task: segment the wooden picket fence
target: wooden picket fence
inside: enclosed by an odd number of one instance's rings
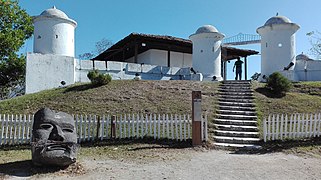
[[[278,115],[272,114],[267,117],[269,118],[264,118],[263,123],[263,138],[265,142],[272,140],[295,139],[303,138],[320,137],[321,133],[321,128],[320,130],[321,122],[321,113],[311,114],[300,114],[295,114],[288,115],[280,114],[282,115],[276,114]]]
[[[110,139],[139,138],[151,137],[155,139],[168,139],[180,141],[185,141],[192,138],[191,132],[192,122],[190,115],[170,115],[166,114],[162,115],[152,114],[125,114],[116,116],[108,115],[96,116],[98,115],[74,115],[75,123],[78,136],[78,142],[80,143],[84,142],[99,141]],[[29,144],[31,139],[32,131],[33,115],[0,115],[0,145],[6,145]],[[207,117],[206,115],[202,117],[202,140],[206,142],[208,138],[207,131]]]

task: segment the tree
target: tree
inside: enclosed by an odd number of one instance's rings
[[[1,94],[9,90],[7,89],[15,86],[24,79],[25,71],[25,56],[16,54],[23,45],[26,39],[31,38],[33,31],[32,18],[27,14],[25,10],[21,9],[19,5],[17,0],[0,0],[0,90]]]
[[[316,58],[320,59],[321,57],[321,32],[317,31],[312,31],[306,34],[306,35],[310,37],[310,42],[312,46],[310,49],[311,54],[315,56]]]
[[[114,44],[109,40],[105,38],[104,38],[99,41],[95,43],[95,50],[94,50],[90,52],[85,53],[78,55],[78,58],[81,59],[86,60],[91,59],[100,54],[106,50]]]
[[[280,73],[278,72],[274,72],[268,77],[266,87],[271,90],[272,93],[274,93],[274,95],[285,95],[285,93],[289,91],[292,87],[292,83],[285,77]]]
[[[88,72],[87,76],[90,80],[92,84],[92,85],[96,86],[100,86],[108,84],[112,79],[111,75],[107,74],[98,73],[100,72],[97,70],[93,70]]]

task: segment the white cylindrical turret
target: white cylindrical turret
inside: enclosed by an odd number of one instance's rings
[[[295,65],[295,60],[296,62],[295,56],[296,52],[295,51],[296,47],[295,36],[296,31],[300,28],[297,24],[291,22],[287,17],[281,16],[274,16],[267,21],[263,26],[258,28],[257,32],[261,37],[261,73],[263,78],[264,74],[267,77],[274,72],[281,71],[286,67],[290,67],[289,70],[293,70]],[[291,67],[288,65],[292,62],[293,64]]]
[[[33,53],[49,54],[53,54],[74,57],[75,52],[74,39],[74,34],[77,23],[73,20],[69,18],[64,12],[53,7],[42,12],[39,16],[35,16],[33,20],[34,26],[34,48]]]
[[[192,41],[193,45],[192,64],[194,70],[203,74],[205,80],[212,80],[215,75],[215,80],[222,81],[221,68],[221,41],[225,36],[217,30],[214,26],[208,25],[204,25],[197,30],[195,34],[193,34],[189,37]]]

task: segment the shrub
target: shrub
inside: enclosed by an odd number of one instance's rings
[[[100,71],[96,70],[93,70],[88,72],[87,76],[90,80],[92,84],[96,86],[100,86],[108,84],[112,79],[112,77],[108,74],[102,74],[98,72]]]
[[[285,77],[280,73],[279,72],[275,72],[268,77],[266,87],[270,89],[271,91],[277,95],[285,94],[287,92],[291,89],[292,85],[292,83]]]

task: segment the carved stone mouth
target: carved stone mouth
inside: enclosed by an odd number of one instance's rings
[[[53,145],[48,145],[46,149],[46,151],[63,150],[64,151],[71,149],[67,146],[64,146],[60,144],[51,144]]]

